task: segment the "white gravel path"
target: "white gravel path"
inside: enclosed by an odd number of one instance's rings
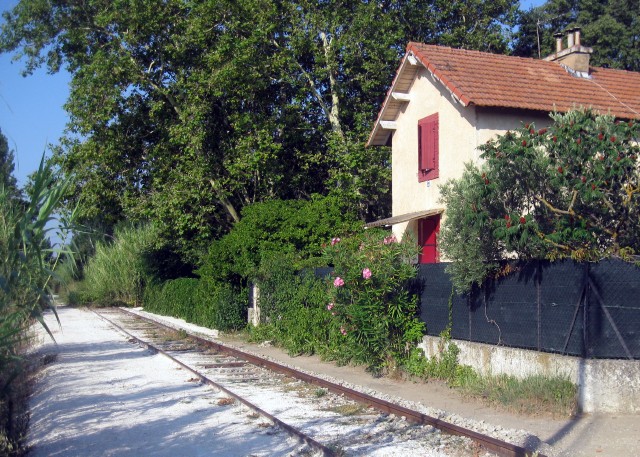
[[[59,329],[52,316],[46,317],[58,343],[57,348],[42,331],[38,330],[40,344],[36,350],[41,354],[57,354],[55,362],[49,364],[41,371],[31,402],[31,424],[27,442],[33,449],[31,456],[249,456],[299,455],[305,448],[279,430],[254,417],[245,407],[237,404],[222,406],[218,404],[221,395],[209,388],[193,382],[191,375],[161,355],[152,353],[126,341],[124,337],[90,312],[62,307],[58,310],[64,327]]]
[[[50,361],[39,374],[31,401],[31,421],[27,443],[33,448],[30,456],[274,456],[314,455],[307,448],[239,404],[224,405],[219,402],[226,396],[195,382],[192,376],[159,354],[155,354],[127,341],[125,337],[89,311],[60,307],[59,314],[64,328],[59,328],[53,316],[49,314],[46,319],[58,343],[57,347],[39,326],[35,327],[38,335],[34,350],[38,356]],[[635,416],[587,417],[575,423],[527,419],[528,423],[538,427],[542,436],[552,434],[551,442],[559,446],[556,450],[543,446],[546,455],[579,456],[600,456],[639,455],[638,438],[640,423]],[[347,455],[391,457],[440,456],[445,440],[438,446],[439,436],[417,429],[406,429],[400,422],[384,420],[375,427],[348,434],[353,437],[340,440]],[[529,434],[521,430],[510,430],[444,413],[424,412],[516,443]],[[406,384],[391,388],[363,374],[354,378],[377,389],[390,390],[390,395],[408,394]],[[164,317],[163,322],[216,338],[216,332],[191,326],[172,318]],[[473,404],[467,407],[467,414],[476,418],[483,410]],[[510,421],[511,426],[522,426],[523,419]],[[305,415],[300,401],[295,414]],[[409,402],[406,406],[421,410],[420,406]],[[501,418],[492,412],[492,421]],[[322,363],[310,361],[314,367]],[[433,447],[426,452],[426,443]],[[549,421],[548,430],[542,426]]]

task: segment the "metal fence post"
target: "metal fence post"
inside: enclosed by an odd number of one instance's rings
[[[590,300],[590,272],[589,263],[585,261],[583,269],[583,282],[584,294],[585,294],[583,302],[583,345],[582,354],[583,358],[588,356],[589,339],[588,320],[588,312]]]
[[[536,299],[537,305],[537,350],[540,351],[541,349],[541,324],[542,326],[541,319],[541,277],[542,273],[541,268],[541,264],[540,260],[537,260],[536,271],[536,289],[537,295]]]

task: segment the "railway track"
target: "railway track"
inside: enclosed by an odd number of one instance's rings
[[[533,455],[524,448],[474,431],[311,375],[249,353],[174,328],[123,309],[101,309],[97,314],[134,340],[172,359],[184,369],[191,371],[199,381],[222,391],[235,400],[242,403],[308,445],[315,452],[326,456],[341,455],[344,440],[336,430],[336,424],[347,437],[354,425],[371,431],[364,439],[369,442],[379,439],[385,433],[401,434],[408,439],[418,439],[456,456],[491,454],[508,457],[523,457]],[[317,417],[300,419],[295,413],[299,403],[307,401],[317,406]]]

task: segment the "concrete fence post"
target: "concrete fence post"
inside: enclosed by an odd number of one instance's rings
[[[258,284],[256,282],[252,282],[250,288],[250,303],[251,305],[248,309],[248,322],[254,326],[258,326],[260,323],[260,308],[259,304],[260,292]]]

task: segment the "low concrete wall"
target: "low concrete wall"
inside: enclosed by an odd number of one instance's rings
[[[537,374],[548,376],[566,377],[578,386],[579,406],[583,412],[631,413],[640,413],[640,360],[586,359],[528,350],[457,340],[451,340],[460,348],[459,362],[472,367],[481,374],[490,375],[506,374],[521,378]],[[439,337],[425,336],[420,346],[428,357],[439,355],[442,341]]]

